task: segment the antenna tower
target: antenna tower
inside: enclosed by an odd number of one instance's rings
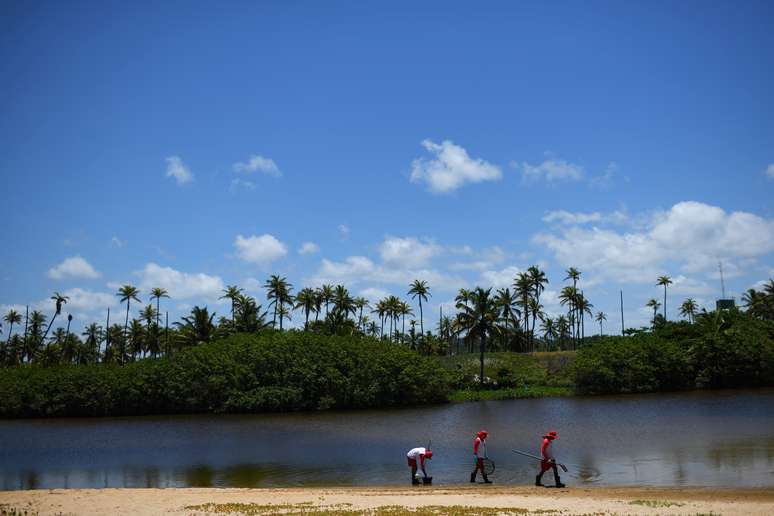
[[[722,261],[719,261],[719,269],[721,285],[722,293],[722,299],[726,299],[726,295],[724,279],[723,274]]]

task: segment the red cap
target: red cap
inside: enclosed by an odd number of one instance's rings
[[[542,437],[546,438],[553,439],[558,439],[559,437],[556,431],[549,431]]]
[[[433,452],[432,451],[428,449],[425,453],[425,458],[430,459],[432,458],[433,454]]]
[[[487,437],[488,436],[488,432],[486,430],[482,430],[477,433],[477,437],[482,438],[482,439]]]

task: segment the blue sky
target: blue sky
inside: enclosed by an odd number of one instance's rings
[[[101,319],[120,283],[166,287],[174,296],[166,303],[173,317],[199,303],[225,315],[216,298],[223,285],[236,283],[263,300],[261,285],[270,273],[286,275],[297,288],[330,280],[374,299],[385,293],[404,294],[411,278],[427,278],[433,293],[428,319],[463,286],[507,286],[518,271],[537,263],[548,272],[547,312],[558,313],[555,295],[570,264],[582,270],[584,293],[618,327],[618,290],[624,289],[627,326],[647,323],[646,300],[662,295],[653,283],[660,273],[674,277],[669,313],[688,295],[709,307],[719,295],[718,260],[726,267],[728,289],[733,296],[774,275],[774,12],[772,2],[487,2],[287,2],[173,2],[3,2],[0,6],[0,176],[0,214],[6,223],[0,254],[0,308],[29,304],[52,311],[46,299],[56,290],[71,296],[67,308],[79,323]]]

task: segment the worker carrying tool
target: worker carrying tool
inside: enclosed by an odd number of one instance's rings
[[[480,470],[485,483],[488,484],[492,483],[488,478],[484,465],[484,461],[487,457],[486,444],[486,440],[488,436],[488,432],[486,430],[482,430],[477,433],[473,443],[474,465],[474,469],[470,476],[470,482],[475,484],[478,471]]]
[[[543,440],[541,446],[541,456],[540,473],[536,476],[535,485],[538,486],[542,486],[541,480],[544,473],[552,468],[553,471],[556,487],[561,488],[565,487],[560,478],[557,467],[557,463],[553,455],[551,447],[553,441],[559,438],[558,433],[554,431],[550,431],[543,436]]]

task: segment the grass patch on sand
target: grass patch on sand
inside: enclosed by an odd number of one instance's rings
[[[681,507],[685,505],[684,503],[668,501],[654,500],[635,500],[628,503],[631,505],[635,505],[646,506],[652,508],[666,508],[675,506],[677,507]]]
[[[474,507],[457,505],[453,506],[428,506],[413,508],[395,505],[366,509],[352,509],[350,504],[341,504],[313,506],[310,502],[294,504],[266,504],[244,503],[230,503],[218,504],[214,503],[186,506],[185,509],[195,514],[235,514],[253,516],[294,516],[298,515],[323,516],[343,515],[396,516],[483,516],[516,515],[523,516],[549,514],[561,512],[553,510],[532,510],[515,507]]]

